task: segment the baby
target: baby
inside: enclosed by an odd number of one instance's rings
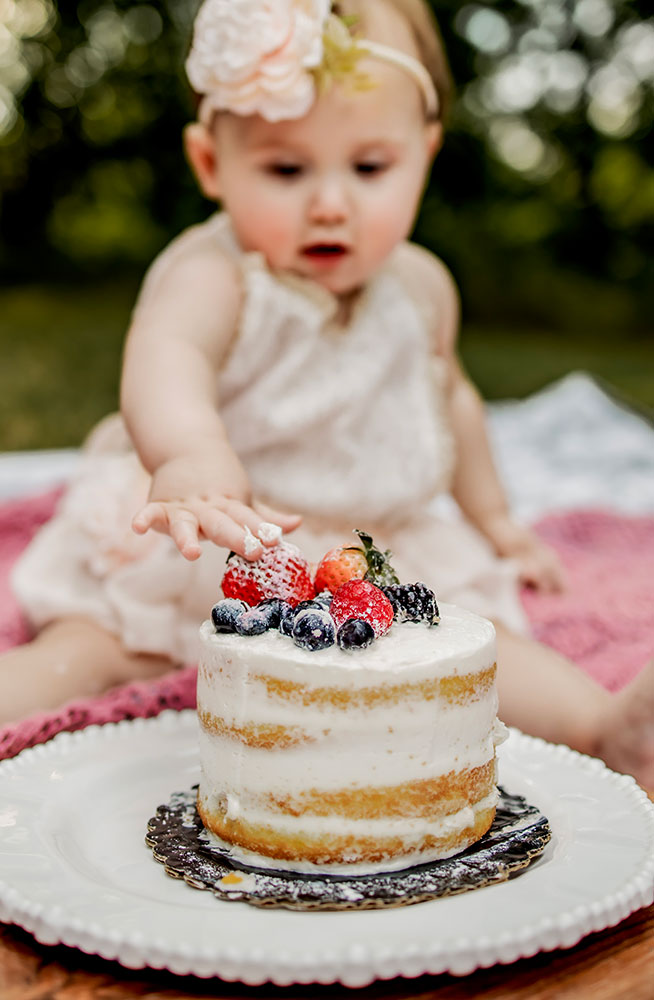
[[[510,515],[491,457],[481,400],[457,361],[458,295],[444,263],[408,241],[430,166],[441,145],[450,89],[446,60],[436,27],[423,0],[355,0],[339,5],[323,0],[206,0],[198,15],[187,71],[200,100],[198,120],[185,131],[186,153],[204,193],[224,210],[176,240],[151,267],[137,305],[125,349],[121,414],[100,425],[87,445],[83,467],[54,520],[46,526],[17,567],[14,586],[37,632],[33,642],[6,655],[0,664],[0,710],[7,720],[194,660],[197,626],[216,599],[228,549],[254,560],[286,531],[314,561],[361,526],[392,551],[400,579],[429,583],[440,597],[492,617],[498,630],[500,709],[503,719],[531,733],[590,752],[654,785],[654,666],[617,697],[608,694],[557,653],[529,639],[517,592],[520,582],[555,591],[563,585],[562,571],[553,553]],[[446,491],[456,499],[464,518],[444,521],[435,513],[433,499]]]

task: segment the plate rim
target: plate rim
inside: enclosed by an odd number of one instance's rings
[[[559,758],[619,789],[641,820],[644,839],[652,847],[647,861],[616,891],[591,904],[566,905],[556,922],[550,916],[530,920],[518,934],[490,934],[482,939],[462,938],[444,948],[435,940],[428,945],[400,942],[383,950],[358,942],[336,950],[328,944],[301,957],[281,951],[267,953],[264,947],[224,945],[195,950],[182,940],[176,949],[163,948],[156,937],[148,941],[142,932],[124,933],[65,915],[62,907],[30,901],[0,875],[0,920],[20,926],[43,944],[64,944],[132,968],[167,969],[173,973],[257,985],[268,981],[278,985],[338,982],[351,987],[365,986],[376,980],[444,973],[463,975],[482,967],[509,963],[545,951],[573,946],[587,934],[614,926],[632,913],[654,901],[654,804],[633,778],[610,770],[601,760],[511,729],[512,746]],[[49,741],[24,750],[16,757],[0,762],[0,782],[57,754],[73,755],[88,742],[127,738],[136,731],[165,732],[171,728],[195,732],[196,714],[192,708],[181,711],[167,710],[157,716],[95,725],[77,731],[60,733]],[[314,914],[306,913],[306,920],[314,919]],[[217,905],[232,906],[228,901]],[[444,906],[446,898],[436,903]]]

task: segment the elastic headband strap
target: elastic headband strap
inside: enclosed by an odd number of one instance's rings
[[[436,117],[439,111],[439,101],[437,92],[432,78],[425,66],[418,59],[390,46],[365,39],[357,39],[357,48],[378,59],[401,69],[408,73],[418,85],[422,93],[425,103],[425,110],[429,118]]]
[[[356,44],[359,51],[402,70],[412,77],[420,89],[425,103],[425,110],[428,118],[437,118],[439,110],[439,98],[432,78],[425,66],[416,58],[392,47],[366,39],[357,40]],[[208,127],[215,112],[221,109],[221,105],[216,101],[215,96],[210,93],[203,96],[198,111],[198,118],[200,122]]]
[[[254,0],[205,0],[196,19],[193,44],[186,62],[187,75],[194,89],[203,96],[199,110],[200,121],[208,125],[215,111],[228,110],[240,115],[259,114],[271,122],[300,118],[308,112],[316,97],[333,82],[345,82],[351,78],[354,89],[365,90],[371,84],[357,68],[358,58],[369,56],[399,68],[413,79],[421,91],[428,118],[437,117],[440,107],[437,89],[426,67],[416,58],[391,46],[364,38],[352,37],[348,21],[330,12],[332,0],[293,0],[294,12],[290,22],[292,32],[280,49],[261,47],[248,36],[244,26],[244,10],[249,10]],[[262,3],[260,13],[267,31],[262,42],[275,38],[275,24],[270,5]],[[234,42],[239,30],[243,36],[239,44]]]

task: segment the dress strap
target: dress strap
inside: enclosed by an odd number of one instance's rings
[[[438,354],[438,316],[433,289],[427,287],[424,280],[425,268],[415,264],[420,263],[418,258],[425,252],[414,244],[404,244],[396,250],[393,259],[393,269],[400,283],[414,305],[422,322],[423,326],[433,350]]]

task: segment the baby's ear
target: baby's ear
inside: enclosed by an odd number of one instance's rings
[[[443,142],[443,127],[441,121],[429,122],[425,127],[425,137],[428,156],[429,160],[434,159],[439,152]]]
[[[200,187],[207,198],[216,201],[220,198],[217,139],[203,124],[195,122],[186,126],[183,135],[185,152]]]

